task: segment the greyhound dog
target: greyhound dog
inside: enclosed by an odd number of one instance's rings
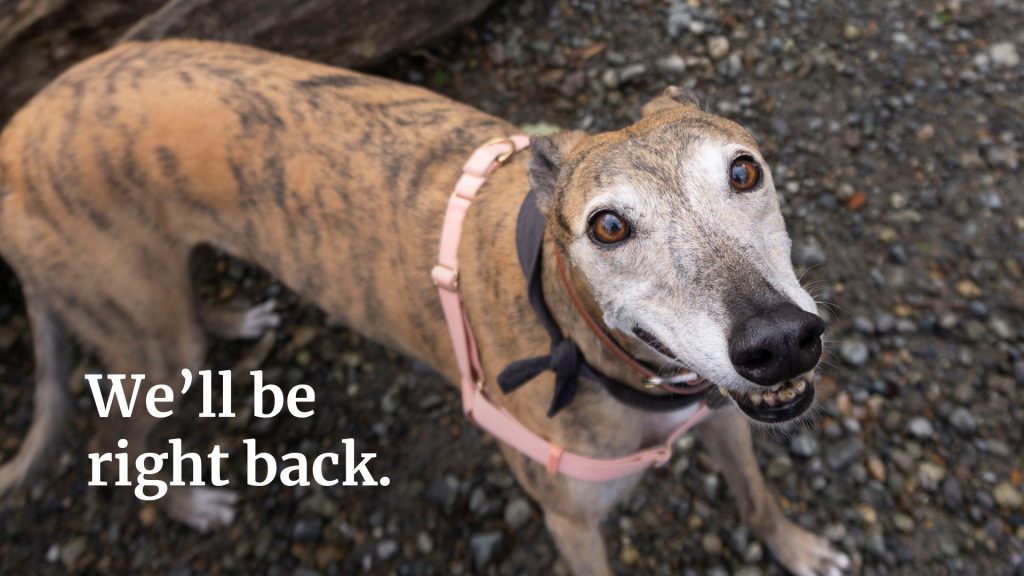
[[[511,124],[420,88],[240,46],[192,41],[124,44],[68,70],[15,116],[0,138],[0,252],[21,279],[32,326],[37,372],[34,419],[19,453],[0,470],[0,494],[25,480],[57,438],[66,416],[70,334],[96,353],[110,373],[146,373],[148,382],[170,382],[183,368],[196,369],[204,360],[208,334],[250,338],[278,321],[269,304],[244,312],[207,309],[197,302],[189,265],[195,247],[206,244],[261,266],[303,296],[365,336],[423,361],[454,383],[461,377],[431,276],[449,195],[467,158],[481,142],[517,132]],[[655,443],[696,410],[650,411],[625,404],[584,377],[572,402],[554,415],[547,414],[555,376],[546,371],[507,395],[494,384],[493,376],[516,360],[546,352],[547,334],[531,309],[516,259],[516,216],[530,190],[544,221],[540,269],[544,302],[556,324],[590,366],[636,394],[664,398],[601,342],[600,331],[645,366],[699,372],[722,402],[697,431],[731,487],[742,517],[787,569],[800,576],[838,574],[849,558],[783,516],[755,463],[748,420],[772,425],[801,417],[814,400],[813,374],[821,354],[823,323],[792,270],[788,238],[770,171],[751,136],[737,124],[701,110],[685,92],[673,88],[645,105],[640,121],[622,130],[594,135],[573,131],[533,139],[530,154],[516,154],[490,176],[463,223],[458,289],[475,336],[490,398],[533,433],[592,458],[615,457]],[[520,484],[542,507],[546,524],[567,564],[578,576],[611,574],[598,523],[640,478],[640,473],[608,482],[587,482],[552,473],[503,443],[502,451]],[[229,492],[203,487],[172,487],[164,502],[170,515],[202,531],[230,523],[236,498]],[[141,452],[155,419],[143,412],[130,419],[109,417],[99,429],[97,442],[108,450],[127,437],[131,459]],[[587,326],[568,288],[599,325]]]

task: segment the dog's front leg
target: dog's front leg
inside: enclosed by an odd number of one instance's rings
[[[766,484],[755,459],[749,426],[746,420],[737,410],[729,409],[707,419],[697,430],[704,445],[719,466],[737,502],[742,520],[765,542],[782,565],[798,576],[834,576],[849,565],[848,557],[834,549],[827,541],[806,531],[786,518]]]
[[[603,539],[600,533],[600,523],[609,510],[637,483],[641,475],[606,483],[590,483],[571,479],[561,475],[551,475],[541,466],[503,445],[502,449],[506,459],[521,485],[543,509],[546,524],[563,558],[575,576],[612,576]]]

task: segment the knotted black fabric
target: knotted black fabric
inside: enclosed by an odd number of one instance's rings
[[[497,382],[504,393],[511,393],[543,372],[549,370],[555,373],[555,390],[547,414],[550,418],[570,404],[575,397],[581,376],[600,384],[618,401],[639,409],[657,411],[677,410],[696,403],[702,398],[702,394],[654,396],[642,392],[612,379],[590,366],[585,360],[575,342],[564,337],[546,305],[543,296],[541,261],[545,220],[537,205],[535,192],[531,190],[526,196],[518,214],[516,230],[516,244],[518,257],[527,281],[529,303],[551,339],[550,353],[546,355],[512,362],[498,375]]]

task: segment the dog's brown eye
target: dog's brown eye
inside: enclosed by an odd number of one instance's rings
[[[733,161],[730,170],[730,183],[735,190],[742,192],[751,190],[759,184],[761,177],[761,170],[757,163],[750,156],[741,156]]]
[[[614,212],[608,210],[604,210],[597,213],[591,217],[589,225],[592,238],[596,241],[602,244],[614,244],[622,241],[626,239],[631,231],[628,222],[622,217]]]

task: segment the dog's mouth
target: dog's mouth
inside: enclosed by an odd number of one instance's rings
[[[814,370],[787,381],[768,387],[757,390],[744,392],[733,391],[722,388],[748,417],[760,423],[775,424],[787,422],[802,416],[813,404],[815,396],[815,389],[813,381]],[[651,333],[638,326],[633,328],[633,333],[645,343],[664,356],[681,363],[671,349]]]
[[[774,424],[790,421],[804,414],[813,403],[815,396],[815,389],[812,376],[812,372],[765,389],[746,392],[728,391],[729,395],[742,411],[753,420],[763,423]]]

